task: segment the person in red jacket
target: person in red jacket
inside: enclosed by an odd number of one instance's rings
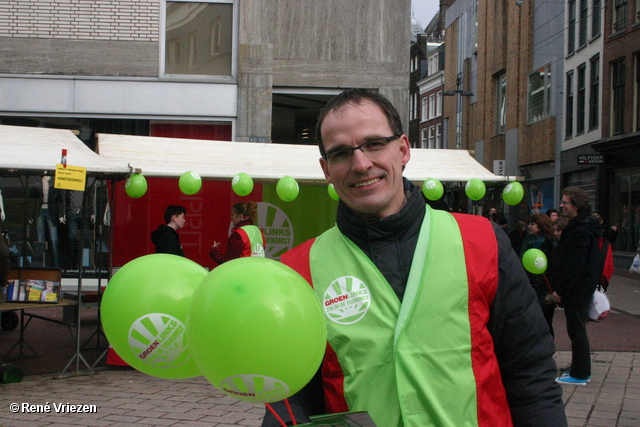
[[[232,208],[231,219],[234,227],[228,239],[225,252],[220,251],[221,242],[214,241],[209,253],[210,257],[219,264],[236,258],[253,256],[258,257],[264,257],[264,248],[266,244],[264,236],[259,228],[254,224],[257,220],[257,203],[252,201],[236,203]]]

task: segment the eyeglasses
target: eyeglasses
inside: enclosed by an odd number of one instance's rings
[[[331,165],[343,164],[351,160],[353,157],[355,150],[359,149],[369,157],[385,149],[391,141],[398,139],[400,136],[395,136],[384,137],[368,141],[356,147],[340,149],[323,154],[322,157]]]
[[[568,201],[562,201],[561,200],[560,205],[571,205],[572,203]]]

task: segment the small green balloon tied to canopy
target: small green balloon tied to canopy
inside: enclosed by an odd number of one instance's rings
[[[519,204],[522,200],[524,195],[524,190],[521,184],[517,182],[512,182],[506,185],[503,190],[502,195],[504,202],[510,205],[515,205]]]
[[[437,201],[443,196],[444,192],[444,188],[442,183],[438,180],[433,178],[428,178],[430,179],[425,180],[422,187],[422,191],[426,198],[432,201]]]
[[[473,178],[467,182],[465,188],[465,192],[468,198],[475,201],[480,200],[485,195],[486,191],[486,187],[483,181],[477,178]]]
[[[202,180],[200,176],[197,172],[189,171],[182,174],[179,180],[179,187],[182,192],[187,195],[193,195],[197,193],[201,189],[202,185]]]
[[[296,180],[289,176],[285,176],[279,180],[276,186],[276,192],[279,198],[285,202],[289,202],[295,200],[298,195],[299,191],[299,186]]]
[[[247,196],[252,192],[254,185],[252,178],[248,174],[244,173],[236,174],[232,180],[232,188],[235,193],[240,196]]]
[[[148,185],[145,177],[141,174],[132,174],[125,183],[125,191],[130,197],[135,198],[139,198],[145,195],[148,189]]]

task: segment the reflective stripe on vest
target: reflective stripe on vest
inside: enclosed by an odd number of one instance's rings
[[[316,294],[323,305],[328,321],[329,356],[334,349],[338,364],[325,360],[323,377],[343,374],[343,392],[349,411],[367,410],[378,426],[506,426],[511,424],[506,398],[493,348],[493,342],[485,326],[497,281],[497,247],[493,230],[486,219],[471,217],[472,241],[481,241],[482,247],[471,249],[461,235],[458,220],[448,213],[427,208],[402,304],[378,269],[361,250],[334,227],[316,239],[309,252],[310,271]],[[487,260],[465,262],[465,251],[479,249],[488,254]],[[428,248],[437,248],[437,256],[427,257]],[[484,233],[474,231],[485,226]],[[326,368],[333,363],[335,368]]]
[[[245,257],[265,257],[263,236],[259,228],[254,225],[248,225],[240,227],[237,231],[242,238],[244,245],[242,255]]]

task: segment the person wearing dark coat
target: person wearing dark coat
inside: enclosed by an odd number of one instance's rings
[[[529,219],[528,228],[528,234],[525,238],[521,246],[520,255],[521,260],[528,249],[538,249],[544,253],[547,259],[547,270],[542,274],[536,274],[526,271],[529,280],[537,296],[550,332],[554,336],[553,319],[555,311],[555,304],[547,298],[549,294],[553,292],[550,280],[554,266],[553,265],[553,248],[554,232],[553,225],[550,218],[544,214],[532,214]]]
[[[595,290],[600,281],[602,263],[598,246],[598,241],[603,231],[598,219],[592,215],[586,193],[579,187],[568,187],[563,190],[563,197],[561,202],[562,216],[569,218],[568,226],[562,231],[557,252],[556,267],[552,283],[554,288],[554,301],[563,305],[568,334],[571,341],[572,357],[570,368],[556,379],[558,383],[583,386],[591,380],[591,370],[590,347],[586,327],[588,319],[588,308]]]
[[[334,307],[325,308],[327,319],[327,347],[320,371],[302,390],[288,399],[297,423],[308,422],[310,414],[367,411],[376,424],[385,427],[435,425],[477,425],[480,416],[487,425],[542,426],[567,426],[560,388],[555,382],[554,344],[520,262],[502,228],[478,216],[446,213],[428,208],[420,189],[402,177],[402,170],[410,158],[410,144],[401,127],[402,119],[388,99],[376,92],[351,88],[329,102],[319,116],[317,131],[323,171],[340,196],[335,227],[282,255],[281,260],[307,279],[324,308],[337,299],[322,300],[356,288],[358,297],[344,299],[346,317],[332,317]],[[281,401],[270,405],[284,423],[293,424],[285,403]],[[268,410],[261,425],[271,427],[282,425]],[[471,364],[457,362],[475,352],[474,365],[479,369],[471,372]],[[459,317],[465,323],[474,318],[472,329],[452,320]],[[457,345],[477,337],[476,345]],[[460,398],[477,392],[477,398]]]
[[[186,222],[185,216],[186,210],[183,206],[171,205],[166,210],[164,216],[166,225],[160,225],[156,230],[151,233],[151,238],[156,248],[156,253],[164,253],[185,256],[177,231],[185,226]]]

